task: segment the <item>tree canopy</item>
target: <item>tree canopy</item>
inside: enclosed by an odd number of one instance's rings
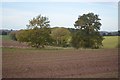
[[[18,41],[21,42],[27,42],[30,46],[38,48],[42,48],[45,46],[43,45],[48,45],[51,38],[50,37],[49,32],[48,34],[49,31],[43,29],[39,29],[35,28],[34,29],[24,30],[19,31],[16,35]]]
[[[39,15],[38,16],[30,20],[29,19],[29,24],[27,26],[28,28],[32,28],[36,27],[41,28],[47,28],[51,25],[49,24],[50,22],[47,17],[46,17]]]
[[[17,36],[17,40],[20,42],[26,42],[33,47],[40,48],[42,47],[43,49],[44,45],[45,45],[49,44],[51,39],[50,40],[51,36],[50,38],[50,32],[51,32],[49,28],[50,25],[49,24],[50,20],[49,22],[47,17],[44,17],[40,15],[38,16],[37,17],[32,19],[32,20],[29,21],[29,25],[28,26],[27,24],[28,28],[27,30],[22,30],[18,32],[16,36]]]
[[[52,29],[51,33],[51,37],[55,40],[55,44],[58,46],[66,46],[70,43],[71,35],[70,31],[67,29],[60,27],[62,28],[56,28]]]
[[[81,16],[79,16],[77,22],[76,20],[74,25],[75,27],[76,28],[80,30],[78,31],[74,34],[73,33],[72,42],[73,47],[78,48],[80,47],[85,48],[98,48],[102,46],[102,41],[103,39],[101,35],[100,35],[98,30],[100,30],[101,23],[100,22],[101,19],[98,17],[99,16],[93,13],[87,13],[89,14],[84,14]]]

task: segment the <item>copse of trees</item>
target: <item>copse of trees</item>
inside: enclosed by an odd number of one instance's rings
[[[69,29],[61,27],[62,28],[50,28],[50,22],[47,17],[44,17],[40,15],[30,20],[29,19],[29,24],[26,26],[29,27],[25,30],[21,30],[17,32],[15,36],[19,42],[25,42],[29,44],[30,46],[38,48],[44,48],[45,45],[59,46],[64,47],[71,46],[78,49],[79,48],[100,48],[102,45],[103,38],[100,34],[99,32],[100,28],[101,25],[99,16],[93,13],[89,13],[87,14],[83,14],[83,15],[78,17],[78,20],[76,20],[74,25],[76,29],[73,29],[69,28]]]
[[[78,31],[73,34],[71,44],[72,42],[72,46],[78,49],[79,48],[100,48],[102,45],[103,38],[100,34],[98,30],[100,30],[101,23],[100,22],[101,19],[97,16],[99,15],[95,15],[94,13],[87,13],[89,14],[84,14],[81,16],[79,16],[77,21],[75,21],[75,25],[74,23],[75,28],[80,29]]]

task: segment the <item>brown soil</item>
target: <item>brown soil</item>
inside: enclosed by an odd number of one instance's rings
[[[102,50],[104,49],[98,50],[35,50],[17,49],[12,49],[7,51],[7,49],[4,49],[3,52],[2,56],[3,60],[3,69],[2,67],[3,74],[3,78],[117,78],[118,74],[118,50],[116,49],[110,49]]]
[[[21,43],[17,41],[9,40],[2,40],[2,47],[9,47],[13,48],[11,47],[18,48],[28,48],[29,46],[25,43]]]

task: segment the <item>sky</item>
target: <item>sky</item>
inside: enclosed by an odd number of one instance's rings
[[[98,14],[100,19],[101,19],[102,26],[101,27],[101,31],[117,31],[118,29],[118,2],[56,2],[53,0],[51,1],[53,2],[6,2],[2,2],[0,5],[2,9],[2,13],[0,13],[0,17],[2,17],[2,21],[1,19],[2,25],[1,29],[12,29],[14,30],[25,29],[28,27],[26,26],[32,18],[38,16],[40,14],[49,18],[51,27],[59,27],[74,28],[74,24],[76,20],[77,20],[79,15],[88,14],[86,13],[93,12],[94,14]]]

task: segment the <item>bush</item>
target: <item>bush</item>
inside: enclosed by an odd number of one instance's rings
[[[9,34],[11,39],[15,41],[17,41],[16,34],[16,32],[12,32],[10,33]]]
[[[37,28],[26,30],[22,30],[18,31],[17,35],[16,36],[18,41],[20,42],[24,42],[28,43],[28,45],[32,46],[30,47],[40,48],[44,48],[44,45],[49,45],[51,41],[51,38],[49,34],[50,33],[49,28],[42,28],[40,29],[36,27]]]

